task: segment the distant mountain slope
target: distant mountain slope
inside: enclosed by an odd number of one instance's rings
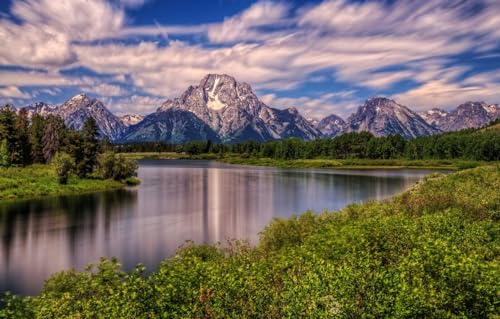
[[[160,110],[145,117],[142,121],[135,125],[130,126],[127,131],[121,139],[122,142],[142,142],[159,141],[174,144],[180,144],[196,140],[210,140],[213,142],[220,142],[218,136],[211,128],[195,115],[191,112],[179,109],[168,109],[164,110]]]
[[[411,138],[419,136],[425,136],[437,133],[440,130],[429,124],[420,116],[405,106],[398,104],[394,101],[386,98],[377,97],[366,101],[364,105],[359,107],[356,113],[352,114],[347,120],[343,132],[356,132],[367,131],[376,136],[381,136],[394,135],[398,134],[406,138]]]
[[[455,109],[449,112],[439,110],[439,112],[435,109],[424,112],[421,113],[422,117],[430,124],[434,125],[444,131],[455,131],[467,128],[476,128],[481,127],[500,117],[500,108],[497,104],[489,105],[483,102],[467,102],[460,105]]]
[[[101,136],[109,138],[111,140],[118,140],[125,131],[125,125],[113,114],[104,106],[102,102],[96,99],[90,99],[86,94],[78,94],[65,102],[60,107],[55,107],[42,103],[37,103],[26,107],[29,117],[38,114],[45,116],[51,114],[59,116],[62,118],[67,126],[80,131],[83,127],[85,122],[89,117],[93,117],[96,121]]]
[[[324,137],[334,137],[342,133],[345,125],[346,124],[344,120],[340,117],[334,114],[332,114],[324,118],[317,124],[317,128],[320,130]]]
[[[32,115],[38,114],[42,116],[46,116],[53,113],[56,109],[56,106],[50,105],[46,103],[42,102],[38,102],[32,104],[25,107],[23,108],[27,111],[27,115],[30,120],[34,116]]]
[[[125,115],[124,115],[119,118],[121,122],[122,122],[124,126],[128,127],[132,125],[135,125],[142,121],[144,118],[144,116],[135,114],[127,114]]]

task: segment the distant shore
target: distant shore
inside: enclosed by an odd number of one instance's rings
[[[243,157],[238,154],[218,154],[210,153],[195,155],[191,155],[183,153],[167,152],[145,152],[143,153],[121,153],[126,157],[137,160],[147,159],[176,160],[184,159],[189,160],[203,159],[210,160],[215,160],[223,163],[241,165],[264,166],[283,168],[313,168],[336,169],[401,169],[405,168],[424,169],[442,169],[457,170],[477,167],[493,163],[489,162],[462,160],[457,159],[449,160],[417,160],[395,159],[308,159],[286,160],[266,158]]]

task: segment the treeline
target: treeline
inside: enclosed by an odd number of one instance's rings
[[[99,131],[95,120],[91,117],[86,121],[82,130],[78,131],[68,127],[60,117],[49,115],[45,117],[36,114],[29,119],[27,111],[22,109],[18,112],[11,106],[7,105],[0,108],[0,166],[6,167],[13,166],[25,166],[33,164],[54,164],[61,183],[66,183],[69,173],[74,173],[81,178],[98,173],[107,179],[109,174],[104,171],[109,168],[111,164],[115,165],[111,169],[122,170],[115,175],[124,176],[131,176],[135,174],[135,163],[126,162],[126,167],[119,168],[116,159],[108,154],[102,156],[104,152],[110,150],[109,142],[99,139]],[[121,158],[121,164],[126,160]]]
[[[233,145],[230,151],[247,156],[280,159],[302,159],[321,158],[344,159],[407,159],[412,160],[435,159],[463,159],[485,161],[500,160],[500,132],[496,130],[486,130],[468,129],[457,132],[446,133],[406,140],[400,136],[376,137],[367,132],[355,133],[347,133],[332,139],[320,139],[307,142],[296,139],[290,139],[283,141],[273,141],[262,144],[250,142]]]
[[[414,160],[437,159],[460,159],[484,161],[491,161],[500,160],[500,131],[493,129],[466,129],[461,131],[444,133],[407,140],[398,135],[383,137],[376,137],[370,133],[366,132],[344,134],[334,138],[319,139],[311,141],[304,141],[294,138],[263,143],[252,141],[235,144],[214,144],[210,141],[195,141],[182,145],[155,143],[145,143],[121,145],[114,146],[117,152],[184,152],[191,155],[207,153],[223,154],[228,153],[235,153],[246,157],[284,159],[284,160],[321,158],[330,159],[405,159]],[[491,124],[497,124],[498,120]]]

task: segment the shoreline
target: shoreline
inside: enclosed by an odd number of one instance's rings
[[[177,153],[167,152],[163,153],[146,152],[142,153],[120,153],[126,157],[137,160],[153,159],[160,160],[214,160],[222,163],[240,165],[261,166],[281,168],[315,168],[328,169],[351,170],[367,170],[386,169],[390,170],[405,169],[442,169],[454,171],[488,165],[493,165],[498,162],[487,162],[464,160],[417,160],[395,159],[305,159],[283,160],[267,158],[245,158],[232,154],[221,155],[212,153],[196,155],[190,155],[183,153]]]

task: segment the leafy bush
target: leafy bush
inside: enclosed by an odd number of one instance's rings
[[[57,177],[59,184],[67,184],[69,176],[75,165],[74,162],[73,158],[68,154],[66,153],[60,152],[55,155],[55,156],[52,161],[53,166],[54,165],[56,172]]]
[[[112,152],[106,152],[99,157],[98,162],[99,170],[102,177],[106,179],[123,180],[136,176],[137,164],[135,160],[127,158],[122,155],[117,155]]]

